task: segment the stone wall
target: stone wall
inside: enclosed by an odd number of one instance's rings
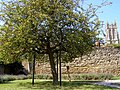
[[[120,76],[120,50],[119,48],[105,47],[101,47],[103,48],[96,49],[93,51],[88,55],[83,56],[81,60],[81,58],[76,58],[73,62],[69,63],[70,70],[69,68],[69,70],[71,74],[74,73],[74,74],[87,73],[104,73],[116,75]],[[40,63],[36,62],[36,73],[39,74],[47,74],[51,73],[50,67],[49,63]],[[67,69],[66,71],[66,65],[64,64],[62,64],[62,73],[66,73]]]
[[[99,49],[96,49],[88,55],[82,57],[82,61],[80,58],[76,58],[71,64],[70,62],[70,66],[75,68],[74,69],[73,71],[71,67],[71,70],[70,69],[71,73],[75,71],[77,73],[107,73],[115,75],[120,75],[120,49],[118,48],[103,47]]]

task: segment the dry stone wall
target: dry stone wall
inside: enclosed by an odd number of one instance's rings
[[[82,60],[81,57],[79,58],[74,59],[74,61],[70,63],[69,64],[69,68],[70,68],[69,70],[71,74],[74,73],[74,74],[87,73],[102,73],[111,74],[115,75],[120,76],[120,49],[118,48],[106,47],[102,47],[98,49],[96,49],[89,54],[82,57]],[[39,74],[50,74],[51,72],[49,63],[40,63],[36,62],[36,73]],[[65,64],[62,64],[62,73],[67,73],[66,66]]]
[[[77,69],[73,71],[75,71],[81,73],[107,73],[116,75],[120,75],[120,50],[119,48],[105,47],[103,48],[97,49],[90,53],[89,55],[83,56],[82,60],[79,58],[75,59],[74,62],[70,63],[71,68],[72,67],[76,67]]]

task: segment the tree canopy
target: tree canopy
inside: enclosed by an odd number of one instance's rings
[[[97,34],[96,33],[99,27],[100,23],[98,17],[96,17],[96,14],[91,4],[87,10],[85,10],[79,6],[78,0],[16,0],[14,1],[6,2],[2,2],[2,7],[0,15],[1,20],[5,23],[0,27],[0,40],[1,44],[0,49],[1,50],[0,55],[1,61],[6,63],[9,62],[13,62],[17,60],[22,60],[25,56],[29,57],[31,55],[36,54],[34,53],[45,55],[43,54],[48,54],[49,60],[51,66],[51,70],[53,77],[53,83],[57,83],[56,77],[57,73],[55,67],[55,62],[54,55],[56,52],[61,50],[63,53],[63,60],[68,60],[68,61],[72,58],[78,57],[85,54],[93,49],[92,48],[92,47],[94,39]]]

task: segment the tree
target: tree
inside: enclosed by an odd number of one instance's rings
[[[91,51],[94,37],[96,36],[96,30],[98,29],[99,25],[99,21],[97,17],[95,17],[96,15],[94,10],[91,5],[88,10],[85,10],[77,5],[79,3],[75,3],[79,0],[18,0],[20,1],[14,0],[16,1],[11,1],[7,3],[3,2],[2,4],[3,4],[1,11],[1,19],[5,22],[3,26],[1,28],[1,39],[0,37],[1,43],[1,49],[0,47],[1,53],[1,60],[3,60],[3,62],[12,62],[16,60],[22,60],[26,55],[31,56],[29,55],[34,55],[34,53],[41,54],[46,54],[48,55],[51,68],[51,70],[53,77],[53,84],[57,84],[58,82],[57,74],[55,66],[55,60],[54,56],[57,51],[62,51],[63,56],[68,56],[68,58],[74,58],[87,53],[87,52]]]

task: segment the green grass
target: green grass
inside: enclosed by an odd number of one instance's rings
[[[38,80],[40,79],[35,80],[35,84],[33,87],[31,84],[31,80],[29,79],[25,80],[19,80],[11,81],[6,83],[0,84],[0,90],[120,90],[118,89],[108,87],[102,86],[92,84],[88,84],[93,82],[89,81],[71,81],[73,82],[63,81],[62,84],[61,88],[59,85],[54,86],[53,84],[52,86],[52,81],[50,80]]]
[[[115,76],[110,79],[114,80],[120,80],[120,76]]]

